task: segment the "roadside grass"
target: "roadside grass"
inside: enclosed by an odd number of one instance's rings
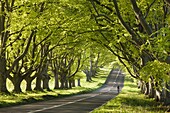
[[[127,75],[125,78],[125,81],[124,86],[121,93],[119,95],[102,106],[92,111],[91,113],[164,113],[168,110],[170,106],[164,106],[160,103],[155,102],[154,99],[150,99],[143,94],[141,94],[139,88],[138,90],[136,82],[131,78],[131,77]]]
[[[81,87],[74,87],[71,89],[58,89],[50,91],[46,91],[40,92],[42,91],[25,92],[18,94],[14,93],[8,94],[0,94],[0,107],[4,107],[17,105],[31,103],[41,101],[52,99],[61,98],[67,96],[75,95],[80,94],[87,93],[92,91],[102,86],[102,85],[105,81],[111,69],[102,69],[98,74],[96,77],[92,78],[93,81],[91,82],[86,82],[86,78],[85,77],[81,79]],[[50,85],[54,85],[52,84],[51,84]],[[22,85],[21,87],[23,87]],[[54,86],[50,86],[52,87]]]

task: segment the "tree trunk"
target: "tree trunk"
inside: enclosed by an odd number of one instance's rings
[[[97,57],[97,59],[94,64],[92,71],[92,76],[94,77],[97,73],[98,68],[98,64],[100,56],[100,52],[98,52]]]
[[[39,91],[43,91],[42,86],[41,88],[42,80],[41,82],[42,78],[40,74],[37,78],[36,76],[36,85],[35,90]]]
[[[50,78],[48,74],[44,75],[42,76],[44,76],[43,79],[43,89],[45,89],[50,90],[49,86],[49,82]]]
[[[60,88],[63,89],[64,89],[64,81],[61,77],[60,84]]]
[[[81,86],[81,81],[80,80],[82,79],[78,79],[78,86],[82,87]]]
[[[7,79],[5,75],[1,74],[0,75],[0,92],[5,93],[9,93],[9,91],[7,89],[6,85]]]
[[[161,92],[158,87],[158,82],[157,82],[153,85],[155,85],[155,93],[154,97],[157,102],[161,100]]]
[[[145,83],[145,90],[144,94],[147,95],[149,94],[149,83]]]
[[[141,91],[144,95],[145,91],[145,88],[146,90],[145,85],[143,82],[141,85]]]
[[[32,72],[30,70],[30,74],[28,71],[26,78],[25,76],[26,86],[26,91],[32,91],[32,81],[36,78],[35,75],[31,77]]]
[[[86,74],[86,81],[88,82],[92,81],[91,75],[90,74]]]
[[[145,91],[146,87],[145,89],[145,83],[141,80],[139,80],[138,83],[138,90],[140,87],[141,93],[143,93],[144,95]]]
[[[72,87],[76,87],[74,78],[72,81]]]
[[[60,84],[61,82],[60,88],[63,89],[67,87],[65,85],[69,86],[68,85],[68,80],[66,83],[66,72],[63,71],[62,75],[61,73]]]
[[[93,75],[93,65],[92,56],[90,56],[90,65],[89,76],[92,77]]]
[[[167,90],[167,89],[170,90],[170,86],[167,85],[169,84],[165,82],[164,84],[164,88],[162,90],[160,97],[160,101],[164,102],[165,105],[170,104],[170,92],[168,91]]]
[[[26,83],[26,91],[32,91],[32,87],[30,86],[32,86],[32,82],[33,80],[29,78],[30,79],[25,79]]]
[[[68,80],[65,80],[65,88],[68,89],[69,88],[68,85]]]
[[[162,101],[166,104],[170,104],[170,85],[169,86],[170,82],[169,80],[169,83],[165,82],[164,85],[164,87],[162,91],[161,100]],[[165,60],[167,64],[170,64],[170,55],[168,56],[167,56],[166,60]],[[170,73],[168,73],[169,75],[170,77]],[[168,89],[169,91],[167,91]]]
[[[71,90],[72,86],[72,80],[69,80],[69,87]]]
[[[155,94],[154,84],[153,81],[150,81],[149,84],[149,96],[150,98],[154,98]]]
[[[165,92],[165,99],[168,98],[170,98],[170,92],[166,90],[166,89],[170,90],[170,85],[167,84],[169,83],[165,83],[165,86],[166,88],[164,92]]]
[[[84,72],[86,75],[86,81],[88,82],[92,81],[90,73],[90,71],[86,70],[84,70]]]
[[[59,81],[58,74],[56,72],[54,76],[55,76],[55,85],[54,89],[59,89]]]
[[[0,57],[0,92],[7,93],[8,93],[7,87],[6,84],[7,77],[6,72],[7,74],[6,69],[6,61],[4,57],[3,59],[1,55]]]
[[[6,34],[6,36],[4,35],[5,33],[5,29],[7,29],[4,27],[8,26],[8,24],[4,22],[6,22],[5,18],[6,20],[5,13],[5,6],[6,8],[5,3],[3,0],[0,4],[0,13],[1,11],[0,18],[0,44],[1,42],[0,46],[1,44],[0,49],[0,92],[7,93],[8,93],[7,87],[6,86],[7,74],[6,70],[7,72],[6,67],[6,42],[8,38]],[[7,35],[7,31],[6,33]]]
[[[162,96],[161,98],[161,93],[157,88],[155,91],[155,99],[157,102],[161,100]]]
[[[14,88],[13,92],[17,93],[21,93],[22,92],[21,87],[21,83],[23,79],[20,77],[16,77],[18,78],[13,78],[12,82],[14,86]]]

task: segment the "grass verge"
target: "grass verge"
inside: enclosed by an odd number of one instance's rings
[[[86,78],[81,79],[81,87],[74,87],[71,89],[59,89],[50,91],[38,92],[40,91],[26,92],[20,94],[16,94],[12,93],[8,95],[2,94],[0,94],[0,107],[4,107],[17,105],[31,103],[41,101],[52,99],[61,98],[67,96],[75,95],[80,94],[87,93],[92,91],[102,86],[102,85],[105,81],[110,71],[110,69],[103,69],[105,70],[101,70],[98,74],[98,76],[94,77],[92,82],[86,82]]]
[[[125,78],[124,88],[123,88],[121,93],[115,98],[107,102],[107,103],[91,112],[92,113],[166,113],[170,106],[164,106],[160,103],[155,102],[154,99],[150,99],[148,98],[144,95],[140,93],[139,89],[137,89],[137,87],[136,83],[131,77],[127,75]]]

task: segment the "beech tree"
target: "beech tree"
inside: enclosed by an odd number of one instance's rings
[[[105,41],[101,41],[101,39],[94,38],[93,40],[103,45],[113,53],[126,68],[131,75],[133,77],[141,80],[145,90],[145,94],[149,95],[151,97],[156,97],[156,98],[160,97],[160,93],[164,87],[162,82],[166,83],[170,80],[169,77],[169,63],[168,65],[169,49],[170,45],[168,37],[169,28],[168,27],[168,16],[169,12],[168,7],[169,7],[164,1],[158,0],[152,0],[148,1],[144,0],[143,1],[129,0],[120,0],[122,1],[116,0],[109,1],[103,0],[90,0],[91,6],[93,10],[92,12],[95,20],[100,29],[106,28],[109,30],[101,32],[102,37],[105,38]],[[160,71],[154,71],[158,69]],[[149,69],[153,69],[152,71]]]
[[[0,92],[8,92],[7,88],[6,87],[6,79],[9,78],[12,82],[14,85],[14,91],[17,92],[21,92],[20,85],[23,79],[27,80],[28,85],[27,90],[31,90],[30,86],[31,82],[34,78],[39,76],[39,74],[36,74],[33,78],[32,74],[35,70],[36,72],[43,67],[44,61],[45,57],[42,56],[46,55],[46,57],[48,53],[43,53],[43,55],[39,52],[41,48],[47,40],[51,35],[54,30],[56,31],[58,27],[59,26],[64,22],[69,19],[68,17],[64,20],[61,22],[62,18],[61,20],[58,15],[62,16],[61,15],[56,13],[51,13],[56,10],[56,7],[52,7],[52,6],[56,6],[54,1],[43,1],[45,0],[39,1],[18,1],[20,0],[14,1],[15,0],[7,1],[1,0],[0,3],[0,9],[1,7],[0,16],[0,30],[1,42],[0,49],[1,53],[0,58]],[[64,11],[64,7],[62,3],[61,7],[57,8],[60,9],[63,7],[63,11]],[[52,44],[55,45],[49,49],[54,49],[56,45]],[[59,42],[55,38],[55,42]],[[62,17],[67,15],[63,15]],[[61,40],[61,38],[57,39]],[[57,15],[57,18],[53,18],[56,17]]]

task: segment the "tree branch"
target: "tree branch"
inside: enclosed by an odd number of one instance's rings
[[[92,0],[90,1],[94,3],[93,4],[95,3],[93,1],[94,1],[99,5],[107,9],[111,12],[113,12],[113,9],[103,4],[97,0]]]
[[[122,25],[129,33],[132,37],[132,41],[133,39],[136,43],[140,44],[142,42],[138,42],[140,41],[136,38],[137,36],[130,27],[126,24],[121,15],[118,7],[117,0],[113,0],[114,6],[115,4],[115,9],[118,17]]]
[[[141,11],[137,5],[136,0],[130,0],[134,11],[136,16],[137,16],[138,19],[141,24],[145,30],[148,35],[151,35],[152,33],[152,29],[151,28],[146,21]]]
[[[68,78],[70,78],[74,76],[75,76],[75,75],[78,71],[80,67],[80,64],[81,58],[78,58],[78,62],[77,67],[75,71],[72,75],[68,76]]]
[[[36,47],[49,38],[52,34],[52,32],[50,32],[46,37],[37,44],[36,44],[35,48]]]
[[[146,19],[149,13],[150,9],[156,1],[157,0],[153,0],[153,1],[148,7],[146,11],[146,13],[144,17]]]
[[[15,0],[12,0],[10,8],[10,12],[14,11],[13,10],[13,8]]]
[[[35,31],[33,29],[28,40],[26,47],[24,51],[21,55],[17,57],[8,71],[9,74],[12,70],[13,70],[16,65],[27,53],[32,39],[35,34]]]
[[[127,66],[123,61],[122,59],[118,57],[119,61],[124,65],[124,68],[125,66],[127,70],[132,77],[137,78],[139,77],[134,76],[130,70]]]

